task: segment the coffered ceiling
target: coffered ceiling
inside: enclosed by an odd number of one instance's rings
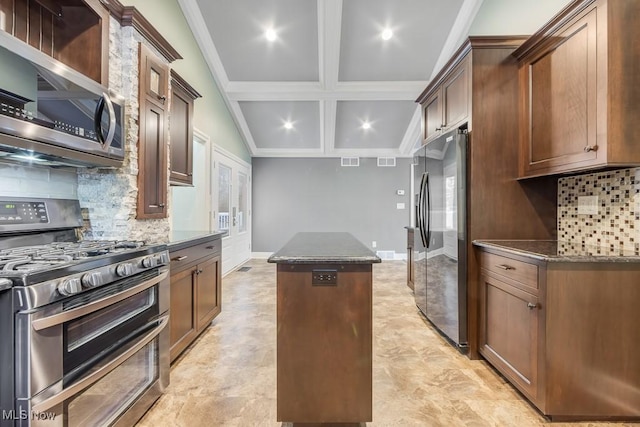
[[[414,146],[419,143],[420,117],[418,105],[414,101],[463,40],[483,0],[178,0],[216,81],[253,156],[302,157],[334,157],[347,156],[370,157],[390,156],[397,157],[410,156]]]

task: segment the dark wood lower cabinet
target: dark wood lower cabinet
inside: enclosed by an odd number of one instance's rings
[[[170,252],[172,261],[171,267],[170,348],[171,361],[175,360],[197,337],[221,311],[221,270],[220,239],[213,243],[210,242]]]
[[[640,333],[637,307],[640,302],[640,262],[608,262],[546,261],[485,248],[480,253],[480,353],[537,407],[545,415],[555,421],[574,420],[640,420]]]
[[[495,366],[532,401],[537,403],[538,397],[538,348],[539,310],[529,308],[530,303],[537,304],[537,297],[521,290],[488,274],[482,274],[481,279],[481,303],[484,307],[481,316],[481,335],[482,339],[481,354]]]

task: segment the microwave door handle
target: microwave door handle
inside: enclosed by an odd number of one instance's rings
[[[72,397],[76,394],[99,380],[115,369],[137,352],[143,348],[159,335],[167,325],[169,320],[169,315],[167,314],[158,319],[158,325],[128,349],[112,361],[96,370],[64,389],[59,393],[54,395],[39,403],[32,406],[34,413],[42,413]]]
[[[107,136],[104,143],[104,148],[107,149],[111,144],[114,138],[116,129],[116,118],[113,103],[110,98],[106,93],[103,93],[102,99],[104,99],[106,105],[108,110],[109,122],[109,126]]]
[[[105,106],[105,99],[103,95],[98,101],[95,111],[94,116],[94,131],[95,129],[97,139],[100,144],[104,145],[105,141],[102,128],[101,119]]]
[[[157,276],[145,281],[122,292],[103,298],[97,300],[74,309],[59,313],[39,319],[33,320],[31,323],[32,328],[37,331],[41,330],[67,322],[109,306],[115,303],[123,300],[155,285],[165,279],[169,275],[167,270]]]

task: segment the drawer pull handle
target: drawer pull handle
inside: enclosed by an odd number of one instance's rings
[[[180,261],[184,260],[188,258],[188,256],[184,255],[185,256],[181,256],[174,258],[170,259],[173,261]]]
[[[505,270],[515,270],[515,268],[504,264],[497,265],[498,268]]]
[[[531,310],[538,307],[537,304],[529,302],[527,305],[527,307]]]
[[[215,249],[216,248],[212,245],[210,246],[206,246],[206,249],[211,250]]]

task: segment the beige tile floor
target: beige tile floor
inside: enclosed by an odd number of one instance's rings
[[[401,261],[386,261],[374,266],[374,371],[373,422],[367,426],[537,426],[548,423],[509,384],[483,361],[473,361],[461,355],[446,342],[418,315],[410,289],[405,286],[406,263]],[[170,387],[139,423],[138,427],[177,426],[290,426],[276,422],[275,341],[276,305],[275,266],[263,260],[253,260],[244,265],[252,267],[249,272],[234,272],[223,278],[223,311],[203,334],[172,366]],[[569,424],[553,423],[552,426],[636,426],[640,424],[575,423]]]

